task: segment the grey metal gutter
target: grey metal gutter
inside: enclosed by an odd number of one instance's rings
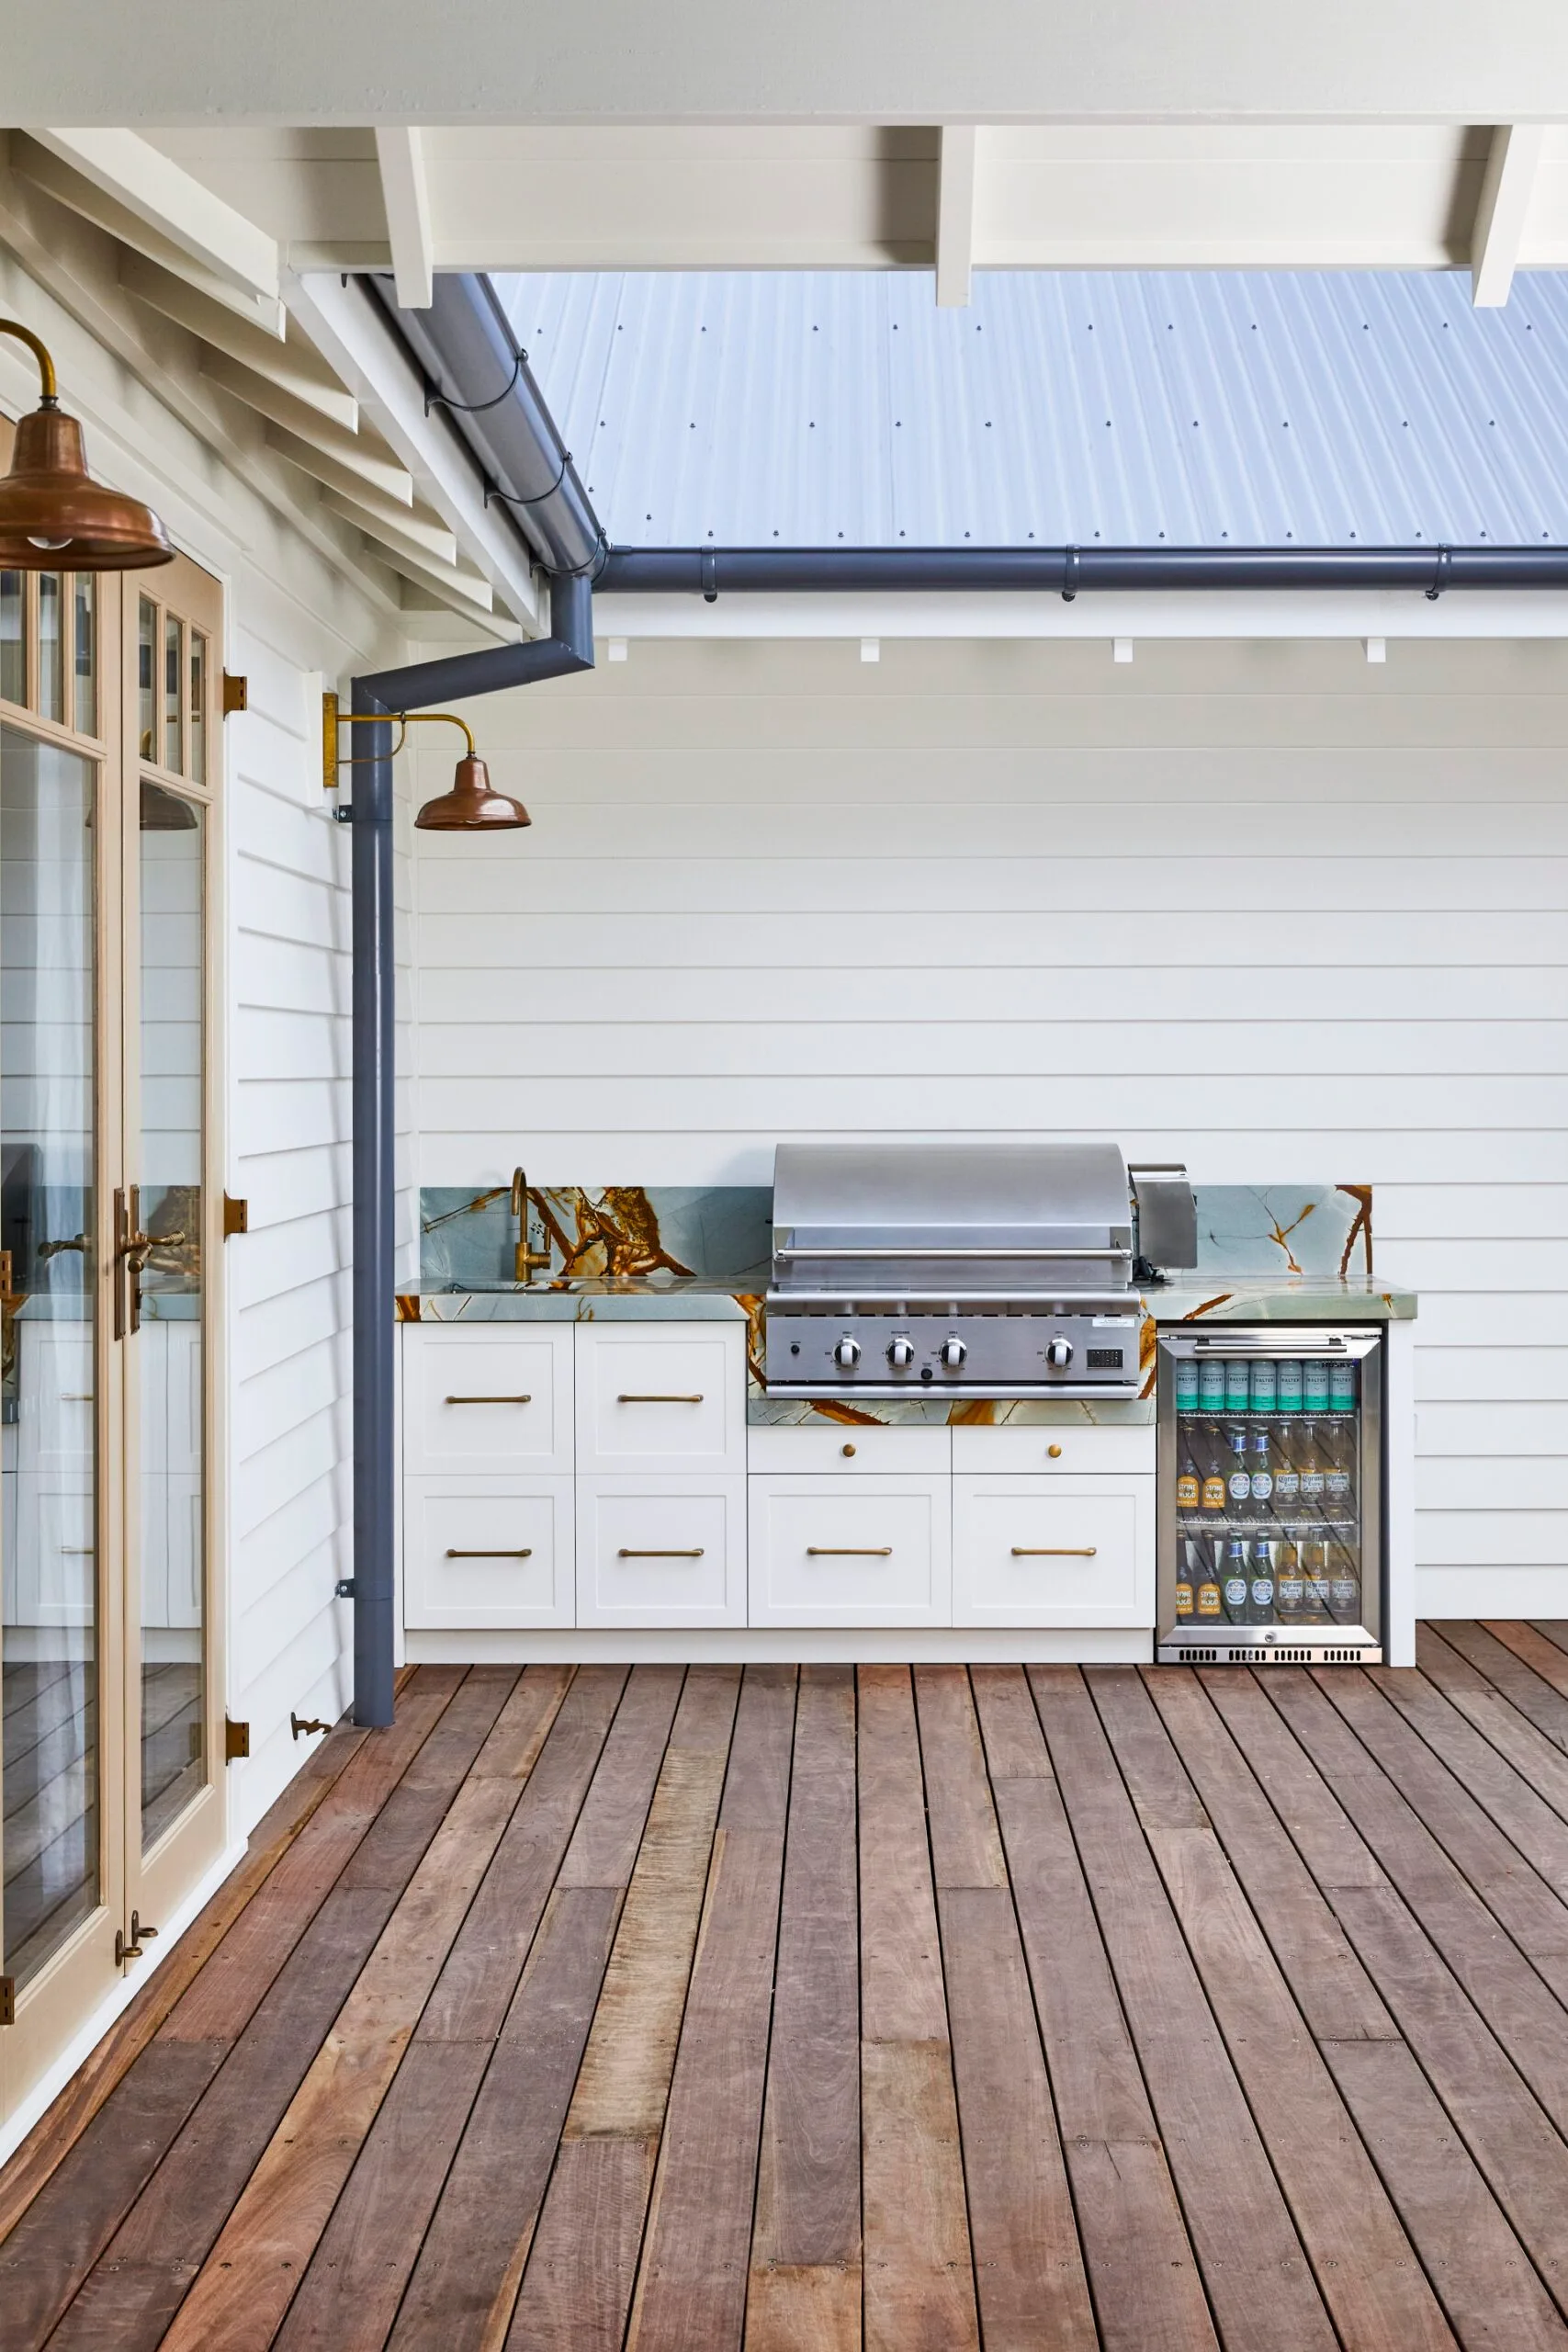
[[[1069,600],[1081,591],[1214,590],[1412,590],[1435,597],[1450,589],[1559,588],[1568,586],[1568,548],[1554,547],[1267,548],[719,548],[610,549],[594,583],[606,594],[689,594],[713,601],[725,593],[1055,593]]]
[[[441,407],[476,459],[488,498],[502,502],[541,566],[553,573],[591,571],[603,558],[604,533],[488,277],[471,274],[436,275],[432,306],[423,311],[405,311],[396,305],[390,278],[372,276],[367,282],[423,374],[427,409]]]

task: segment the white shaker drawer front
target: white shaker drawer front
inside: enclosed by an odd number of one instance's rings
[[[941,1474],[950,1470],[952,1455],[951,1433],[945,1425],[903,1425],[875,1426],[836,1424],[818,1419],[802,1426],[752,1426],[747,1430],[748,1467],[752,1474],[840,1475],[860,1478],[881,1474]]]
[[[579,1326],[577,1346],[578,1469],[619,1474],[741,1472],[745,1465],[745,1324],[738,1319],[731,1323]]]
[[[404,1468],[407,1475],[570,1473],[573,1466],[573,1326],[500,1325],[472,1329],[403,1327]]]
[[[738,1476],[705,1482],[624,1476],[578,1481],[577,1622],[581,1626],[742,1626],[746,1621],[745,1480]]]
[[[754,1625],[946,1625],[952,1623],[950,1481],[945,1476],[878,1476],[862,1480],[767,1475],[749,1478],[750,1621]]]
[[[573,1623],[573,1481],[566,1476],[526,1481],[412,1479],[404,1484],[404,1623],[411,1627],[490,1628],[569,1626]]]
[[[964,1425],[953,1430],[953,1456],[954,1472],[990,1475],[1036,1471],[1055,1476],[1111,1473],[1156,1475],[1157,1432],[1153,1424],[1010,1424],[999,1427]]]
[[[953,1481],[953,1623],[960,1625],[1095,1626],[1152,1625],[1154,1614],[1154,1478],[1110,1475],[1062,1479],[1028,1476],[956,1476]]]

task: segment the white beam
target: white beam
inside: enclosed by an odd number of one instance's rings
[[[454,531],[462,552],[479,570],[506,609],[534,628],[544,626],[544,613],[528,554],[500,505],[485,505],[475,466],[441,416],[426,414],[420,380],[399,338],[366,288],[333,273],[288,274],[284,298],[317,348],[352,392],[400,461],[412,476],[418,494]],[[307,442],[321,444],[321,434],[292,425]]]
[[[434,253],[426,169],[421,130],[413,126],[378,126],[374,134],[398,303],[405,309],[425,309],[433,302]]]
[[[1477,307],[1506,306],[1521,251],[1523,236],[1545,137],[1542,124],[1499,125],[1494,131],[1475,220],[1472,243],[1472,302]]]
[[[946,125],[940,130],[935,245],[936,301],[939,307],[967,307],[970,300],[974,242],[976,170],[978,134],[975,125]]]
[[[276,242],[146,141],[129,130],[107,129],[39,130],[30,134],[127,209],[220,279],[248,294],[276,300],[279,291],[279,255]]]

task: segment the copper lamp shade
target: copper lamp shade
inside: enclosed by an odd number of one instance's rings
[[[24,342],[39,360],[43,390],[39,407],[17,423],[11,468],[0,483],[0,567],[16,570],[105,571],[149,568],[172,560],[175,552],[157,515],[144,504],[95,482],[86,471],[80,422],[59,410],[53,367],[46,348],[29,331],[0,320],[0,331]]]
[[[498,830],[524,828],[531,825],[531,818],[519,801],[491,790],[486,763],[471,752],[457,762],[452,790],[423,804],[414,820],[417,829],[434,831]]]

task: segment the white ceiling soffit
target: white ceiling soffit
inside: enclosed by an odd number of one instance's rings
[[[12,12],[5,54],[8,105],[22,120],[141,124],[198,119],[220,105],[226,119],[303,123],[583,121],[997,121],[1080,118],[1512,119],[1568,113],[1568,19],[1559,0],[1317,0],[1309,10],[1264,0],[1121,0],[1113,9],[1038,6],[1038,0],[795,0],[788,8],[748,0],[601,0],[592,8],[512,0],[364,0],[324,6],[315,0],[163,0],[151,40],[147,12],[92,0],[51,0],[49,6]]]
[[[496,513],[486,511],[477,477],[442,421],[423,419],[416,376],[401,355],[365,401],[359,368],[319,325],[313,303],[298,298],[290,319],[281,294],[299,288],[281,268],[276,240],[138,135],[118,131],[11,134],[0,176],[0,238],[170,406],[336,564],[362,541],[412,610],[444,605],[491,634],[511,635],[504,613],[533,623],[538,605],[526,555]],[[246,428],[236,431],[231,402],[249,413]],[[398,401],[399,379],[412,410],[405,416]]]
[[[1568,267],[1568,105],[1555,122],[1541,119],[1542,84],[1527,120],[1486,116],[1474,102],[1450,122],[1111,122],[888,124],[426,127],[420,131],[249,127],[230,119],[147,134],[170,158],[274,238],[293,268],[400,268],[416,291],[424,269],[547,270],[932,267],[942,239],[945,299],[962,300],[965,268],[1477,268],[1479,300],[1504,300],[1513,269]]]

